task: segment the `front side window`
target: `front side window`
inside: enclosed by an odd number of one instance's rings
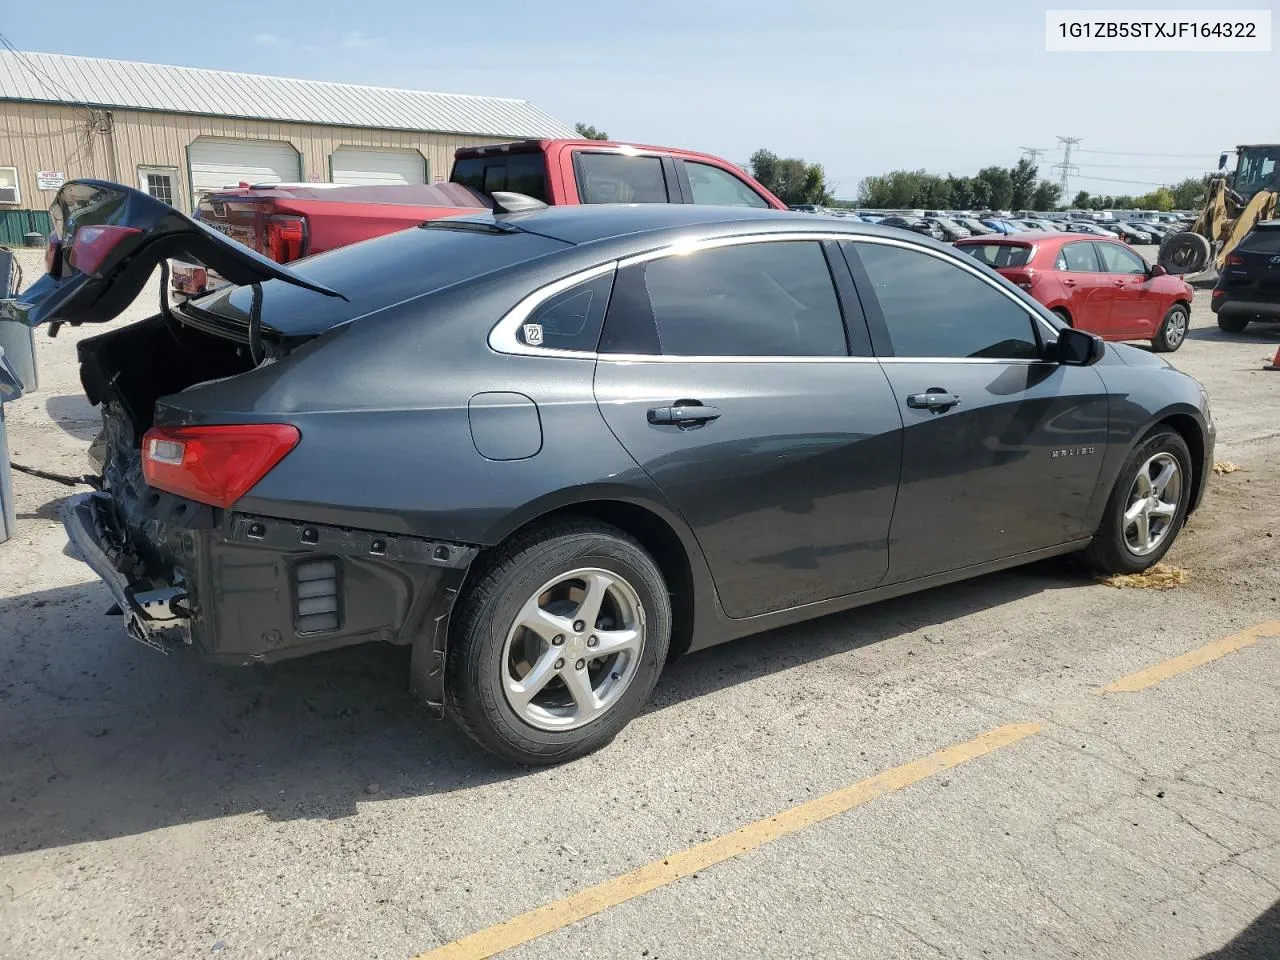
[[[1029,310],[973,274],[938,257],[893,245],[858,242],[851,244],[866,273],[883,315],[895,357],[1015,359],[1024,360],[1038,359],[1040,354]]]
[[[613,279],[612,273],[581,283],[546,300],[529,315],[516,332],[516,340],[526,346],[549,349],[593,352],[597,349]]]
[[[670,356],[846,356],[848,351],[842,318],[831,276],[821,245],[810,240],[750,243],[661,258],[619,270],[600,352],[655,354]]]
[[[684,166],[692,188],[693,203],[764,208],[768,207],[768,203],[745,183],[730,173],[712,165],[686,160]]]
[[[1083,241],[1067,244],[1060,250],[1055,266],[1059,271],[1095,273],[1101,272],[1092,242]]]
[[[667,187],[660,157],[584,152],[577,156],[580,199],[584,203],[668,203]]]
[[[1114,243],[1097,243],[1095,246],[1102,264],[1102,271],[1110,274],[1141,275],[1145,276],[1147,272],[1147,265],[1139,256],[1126,248]]]

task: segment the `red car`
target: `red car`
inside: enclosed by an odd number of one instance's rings
[[[973,237],[956,241],[955,246],[1002,274],[1073,326],[1111,340],[1148,340],[1158,352],[1175,351],[1183,344],[1188,330],[1193,288],[1182,279],[1148,263],[1123,242],[1090,235],[1056,232],[1024,232],[1010,235]]]

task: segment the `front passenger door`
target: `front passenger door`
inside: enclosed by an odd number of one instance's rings
[[[1095,246],[1109,285],[1109,298],[1111,303],[1110,326],[1113,335],[1120,337],[1150,339],[1164,317],[1155,315],[1160,303],[1150,296],[1150,281],[1147,264],[1135,253],[1118,242],[1096,241]]]
[[[941,253],[868,238],[845,245],[876,347],[904,420],[902,476],[890,534],[888,583],[909,580],[1051,547],[1088,535],[1081,525],[1097,484],[1107,438],[1108,400],[1100,375],[1090,367],[1063,366],[1043,360],[1034,324],[1041,324],[1044,338],[1052,338],[1052,328],[1032,315],[1031,308],[978,268]]]

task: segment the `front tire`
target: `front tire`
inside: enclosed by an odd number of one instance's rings
[[[498,548],[458,606],[446,657],[445,710],[469,737],[496,755],[518,763],[542,765],[567,761],[603,747],[641,710],[651,694],[667,656],[671,629],[670,601],[660,569],[640,544],[619,529],[585,520],[572,520],[541,528]]]
[[[1225,332],[1235,334],[1242,333],[1250,322],[1247,316],[1236,314],[1227,314],[1229,315],[1218,314],[1217,318],[1217,322],[1220,329]]]
[[[1138,444],[1121,469],[1092,542],[1083,552],[1084,560],[1096,571],[1105,575],[1138,573],[1158,563],[1172,546],[1184,522],[1190,500],[1193,478],[1190,453],[1181,435],[1167,427],[1159,427]]]
[[[1167,312],[1155,337],[1151,342],[1153,350],[1157,352],[1172,352],[1177,350],[1185,341],[1189,326],[1189,312],[1183,304],[1174,304]]]

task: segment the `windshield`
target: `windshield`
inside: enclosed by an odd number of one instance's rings
[[[308,335],[414,297],[565,248],[568,244],[551,238],[520,231],[499,234],[469,230],[411,228],[291,263],[291,270],[309,279],[344,292],[351,301],[323,296],[276,279],[263,283],[262,325],[288,335]],[[194,308],[247,324],[252,295],[251,286],[224,287],[194,302]]]
[[[1003,243],[986,243],[958,245],[961,250],[988,266],[995,268],[1024,266],[1029,260],[1033,249],[1028,246]]]
[[[1277,162],[1280,158],[1280,144],[1241,149],[1234,184],[1235,191],[1246,197],[1250,197],[1262,189],[1275,186],[1277,182]]]

